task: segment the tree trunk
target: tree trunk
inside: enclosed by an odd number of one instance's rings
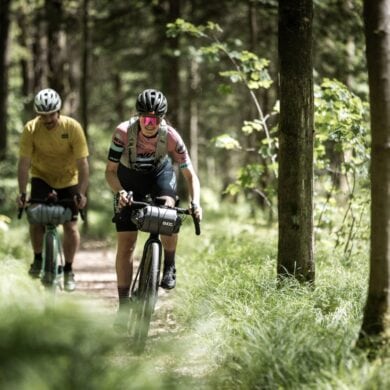
[[[279,0],[279,38],[280,88],[279,168],[278,206],[279,218],[279,235],[277,272],[279,277],[294,276],[301,281],[314,282],[315,275],[313,253],[313,123],[314,119],[313,102],[312,30],[313,8],[313,0],[298,0],[294,2],[287,0]]]
[[[180,0],[168,0],[168,4],[166,18],[162,31],[163,39],[166,43],[165,55],[162,56],[162,90],[168,99],[169,109],[168,115],[174,127],[181,127],[179,120],[180,91],[179,74],[179,56],[175,55],[179,48],[179,37],[166,39],[166,23],[173,21],[180,17]]]
[[[48,79],[49,87],[54,89],[59,93],[63,100],[65,100],[64,71],[64,60],[65,34],[62,30],[63,16],[63,9],[62,0],[45,0],[45,7],[47,22],[48,54],[47,58],[48,64]]]
[[[191,59],[190,82],[190,95],[189,99],[190,109],[190,138],[189,151],[191,158],[193,166],[196,172],[198,171],[198,151],[199,129],[198,97],[198,92],[200,80],[199,65],[195,59]]]
[[[7,111],[8,89],[8,41],[10,21],[10,0],[1,0],[0,5],[0,51],[1,55],[0,66],[0,161],[5,161],[7,149]]]
[[[21,79],[22,77],[21,93],[24,98],[23,103],[23,113],[21,114],[23,123],[27,121],[31,116],[31,109],[32,101],[34,96],[33,85],[33,75],[32,64],[31,60],[23,56],[20,61]],[[28,40],[29,35],[32,31],[29,28],[28,16],[26,15],[26,11],[21,5],[15,13],[16,17],[16,21],[19,27],[19,33],[17,39],[19,46],[28,52],[30,51]]]
[[[32,88],[34,95],[40,90],[47,87],[47,43],[47,39],[46,34],[44,30],[44,23],[43,21],[45,17],[41,9],[37,9],[35,12],[34,21],[34,26],[32,30],[32,36],[33,40],[32,47],[33,76],[33,86]]]
[[[83,0],[82,19],[82,56],[81,65],[82,73],[81,71],[80,90],[81,121],[83,128],[88,140],[88,88],[89,70],[88,66],[89,50],[89,27],[88,29],[89,17],[88,0]]]
[[[84,0],[82,8],[82,53],[81,66],[82,70],[80,84],[80,95],[81,117],[81,122],[88,142],[89,137],[88,130],[89,121],[88,114],[88,91],[89,69],[88,63],[89,55],[89,7],[89,0]],[[84,217],[83,232],[84,234],[88,232],[89,225],[88,214],[88,204],[84,211]],[[89,192],[87,195],[89,196]]]
[[[371,230],[370,271],[368,296],[365,308],[363,322],[360,334],[360,340],[370,335],[389,336],[390,324],[390,191],[390,0],[371,1],[367,0],[364,3],[364,14],[366,41],[366,51],[369,81],[372,143],[371,154]]]

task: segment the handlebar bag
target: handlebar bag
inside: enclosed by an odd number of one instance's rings
[[[144,208],[140,209],[134,211],[132,215],[132,220],[135,224],[139,230],[155,234],[170,235],[179,231],[181,224],[182,220],[180,216],[177,211],[172,209],[166,208],[162,208],[155,206],[145,206]]]
[[[53,205],[37,204],[31,206],[27,208],[27,217],[30,224],[44,224],[42,225],[50,224],[57,225],[62,224],[71,220],[72,218],[72,213],[71,209],[64,207],[60,205]]]

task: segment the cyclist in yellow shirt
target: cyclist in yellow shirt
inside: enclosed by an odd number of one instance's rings
[[[40,199],[45,199],[50,191],[55,190],[59,199],[65,199],[74,198],[76,203],[72,220],[64,224],[63,248],[65,260],[64,271],[64,286],[67,291],[73,291],[75,287],[75,282],[72,266],[73,261],[80,242],[80,236],[77,225],[77,212],[86,206],[87,200],[86,195],[89,175],[88,154],[88,147],[82,127],[75,119],[60,114],[61,104],[61,99],[57,92],[49,88],[40,91],[36,96],[34,102],[35,111],[38,115],[33,119],[26,123],[21,137],[18,167],[18,177],[19,193],[17,201],[19,207],[24,207],[26,200],[27,186],[31,172],[31,198]],[[44,227],[43,225],[30,224],[30,236],[34,253],[34,260],[28,273],[33,277],[39,277],[42,261],[42,254]]]

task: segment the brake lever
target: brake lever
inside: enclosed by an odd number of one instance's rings
[[[197,207],[194,202],[191,201],[191,215],[194,223],[196,236],[201,234],[200,224],[200,220],[196,217],[195,212],[195,211],[197,208]]]

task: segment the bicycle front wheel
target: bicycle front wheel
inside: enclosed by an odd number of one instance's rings
[[[57,286],[57,267],[58,247],[57,238],[54,232],[49,231],[45,233],[44,245],[43,266],[42,283],[47,287],[56,290]]]
[[[132,320],[134,349],[138,353],[143,352],[150,326],[150,323],[157,299],[158,288],[159,284],[160,262],[161,255],[160,244],[156,242],[153,242],[149,244],[145,254],[145,257],[141,263],[142,267],[140,271],[140,276],[138,290],[136,300],[134,316],[132,316]]]

